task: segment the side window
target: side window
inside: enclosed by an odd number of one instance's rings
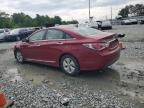
[[[45,31],[43,30],[41,31],[40,31],[32,35],[29,39],[31,41],[43,40],[43,35],[44,37]]]
[[[71,39],[72,38],[69,34],[65,33],[65,39]]]
[[[56,30],[48,30],[47,34],[46,35],[46,40],[57,39],[63,39],[64,37],[64,33],[62,31]]]

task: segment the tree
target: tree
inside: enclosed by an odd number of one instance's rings
[[[4,12],[1,12],[0,10],[0,28],[7,28],[11,27],[11,21],[9,17],[9,14],[8,14]]]
[[[55,16],[54,19],[54,23],[57,24],[62,24],[62,20],[59,16]]]
[[[129,11],[129,7],[126,6],[125,8],[121,9],[118,15],[122,16],[124,18],[128,17],[128,16],[130,12]]]
[[[144,15],[144,5],[142,4],[138,4],[134,5],[129,5],[125,7],[119,11],[118,15],[120,15],[124,18],[128,17],[129,15],[134,16],[140,16]]]
[[[47,16],[42,16],[38,14],[37,13],[36,18],[34,18],[35,27],[36,26],[45,26],[45,25],[50,23],[51,18],[50,17],[46,15]]]
[[[39,26],[37,27],[43,26],[50,27],[55,25],[56,24],[77,24],[78,22],[77,20],[67,21],[62,21],[61,17],[57,16],[53,17],[49,17],[48,15],[42,15],[36,14],[36,17],[34,18],[30,17],[32,16],[27,15],[24,13],[23,12],[19,13],[13,13],[10,17],[10,15],[4,12],[1,12],[0,10],[0,28],[10,28],[14,27],[12,28],[23,27],[28,27]]]
[[[140,16],[143,15],[144,15],[144,5],[142,4],[137,4],[135,5],[136,15]]]

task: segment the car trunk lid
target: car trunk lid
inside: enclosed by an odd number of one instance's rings
[[[100,34],[94,35],[89,36],[90,39],[94,39],[94,42],[101,43],[108,43],[108,48],[112,50],[118,47],[119,43],[119,42],[115,33],[107,33],[105,32]]]

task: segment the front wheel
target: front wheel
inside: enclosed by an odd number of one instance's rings
[[[68,55],[64,55],[61,59],[60,64],[60,66],[65,73],[69,75],[75,76],[79,74],[80,72],[80,67],[78,61],[72,56]]]
[[[17,50],[16,52],[15,50],[15,57],[18,63],[23,63],[24,62],[24,58],[21,52]]]

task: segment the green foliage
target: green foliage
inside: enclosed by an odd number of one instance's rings
[[[12,28],[23,27],[30,27],[45,26],[49,27],[47,26],[52,26],[56,24],[60,24],[58,25],[65,24],[74,24],[79,22],[75,20],[73,21],[62,21],[62,19],[58,16],[52,17],[54,18],[47,16],[49,15],[44,15],[46,16],[42,15],[36,14],[36,17],[34,18],[30,17],[32,16],[27,15],[24,13],[12,13],[14,14],[10,16],[10,15],[4,12],[1,12],[0,10],[0,28],[10,28],[14,27]]]
[[[137,16],[143,16],[144,14],[144,5],[142,4],[137,4],[135,5],[129,5],[120,10],[118,15],[120,15],[124,18],[128,17],[128,15]]]
[[[4,12],[1,12],[0,10],[0,28],[10,28],[11,26],[11,21],[9,17],[9,15]]]
[[[11,16],[12,22],[14,27],[31,27],[29,26],[33,25],[32,19],[33,20],[29,15],[25,15],[24,13],[15,13]]]

